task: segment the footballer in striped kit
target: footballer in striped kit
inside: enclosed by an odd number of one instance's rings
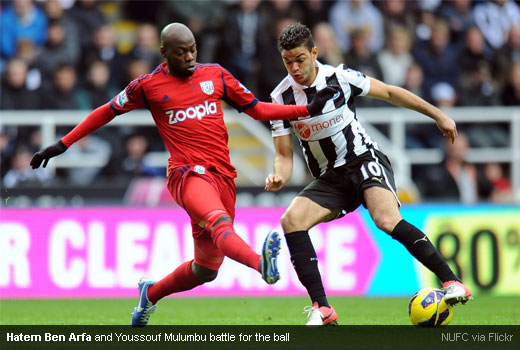
[[[320,223],[340,218],[362,205],[367,208],[372,219],[377,227],[405,246],[414,257],[437,276],[443,284],[446,303],[451,304],[468,301],[473,296],[446,263],[444,259],[422,231],[402,218],[399,211],[401,204],[397,196],[392,168],[388,158],[366,132],[361,124],[355,109],[356,99],[365,96],[381,99],[391,104],[417,111],[435,120],[441,133],[453,142],[457,135],[456,123],[440,110],[407,90],[387,84],[341,64],[335,68],[317,61],[318,49],[314,44],[309,28],[297,22],[284,28],[277,40],[284,65],[288,74],[271,93],[272,102],[285,105],[306,105],[321,88],[339,86],[339,90],[323,107],[320,113],[315,113],[307,117],[271,122],[273,139],[276,152],[272,174],[267,175],[265,191],[279,191],[291,177],[293,169],[293,150],[292,133],[298,138],[310,172],[314,178],[293,200],[282,216],[281,223],[294,267],[300,281],[308,291],[312,304],[305,309],[308,313],[307,325],[323,326],[337,323],[338,315],[332,306],[328,303],[318,267],[318,259],[308,233],[310,228]],[[401,272],[396,265],[395,278],[399,282]]]

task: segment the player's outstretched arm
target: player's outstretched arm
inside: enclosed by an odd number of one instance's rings
[[[60,140],[53,144],[34,154],[30,164],[33,169],[39,168],[43,161],[43,167],[46,167],[50,159],[65,152],[71,145],[80,139],[89,134],[111,121],[116,115],[108,103],[107,103],[92,112],[70,132]]]
[[[244,112],[256,120],[278,120],[293,119],[310,115],[320,114],[327,101],[333,97],[338,92],[340,88],[339,86],[328,86],[320,90],[318,90],[311,102],[305,106],[286,105],[272,104],[274,103],[259,102],[253,107],[248,109]]]
[[[396,86],[386,84],[374,78],[370,78],[370,89],[367,95],[368,96],[384,100],[394,105],[414,110],[426,115],[435,120],[439,129],[445,137],[449,138],[452,143],[458,135],[455,122],[438,108],[432,105],[423,99],[407,90]]]
[[[279,191],[291,177],[293,169],[293,150],[292,135],[285,135],[281,136],[273,137],[274,146],[276,151],[273,167],[274,173],[268,175],[266,179],[266,184],[264,189],[267,191]]]
[[[93,111],[79,124],[70,132],[62,138],[63,143],[68,146],[68,147],[82,138],[90,134],[102,126],[110,122],[116,115],[112,108],[110,107],[110,103],[106,103]]]

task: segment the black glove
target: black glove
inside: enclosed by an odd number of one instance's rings
[[[324,106],[329,99],[333,97],[336,93],[340,91],[340,86],[336,85],[328,86],[322,89],[317,91],[317,92],[311,101],[307,106],[310,115],[315,115],[320,114]]]
[[[53,144],[34,154],[31,160],[30,164],[33,169],[39,168],[44,160],[43,167],[45,168],[50,158],[54,157],[63,153],[69,148],[60,140]]]

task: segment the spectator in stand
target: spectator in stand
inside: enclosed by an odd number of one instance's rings
[[[258,64],[257,59],[260,53],[258,50],[259,42],[263,29],[268,33],[273,27],[268,26],[262,29],[262,24],[261,15],[259,9],[260,0],[242,0],[235,4],[230,6],[227,11],[227,19],[226,23],[222,28],[218,52],[220,54],[217,60],[231,72],[235,77],[256,94],[257,90],[257,83],[256,79],[258,70]]]
[[[351,39],[351,48],[345,56],[344,61],[348,67],[359,71],[365,74],[365,75],[373,77],[379,80],[382,79],[382,72],[377,59],[377,56],[370,51],[366,32],[360,29],[352,32]]]
[[[26,84],[28,70],[28,66],[23,60],[14,58],[9,61],[1,83],[0,96],[0,109],[5,110],[13,110],[36,109],[40,108],[40,92],[27,89]]]
[[[41,94],[41,90],[29,90],[27,87],[28,67],[24,60],[13,58],[7,63],[7,67],[1,79],[0,96],[0,110],[36,110],[40,108],[42,98]],[[19,143],[26,143],[30,136],[38,127],[36,126],[10,126],[4,132],[11,134],[10,141],[15,145]],[[10,166],[10,161],[2,161],[2,166]],[[13,148],[8,146],[10,156],[13,154]],[[2,170],[2,175],[6,172]]]
[[[387,48],[378,54],[378,62],[381,68],[383,80],[389,84],[403,87],[405,83],[407,73],[413,62],[413,58],[410,52],[411,48],[411,40],[409,32],[403,27],[396,27],[391,28],[389,32]]]
[[[415,2],[403,0],[385,0],[382,2],[376,2],[376,4],[381,4],[381,8],[384,24],[384,32],[387,33],[391,32],[392,28],[397,26],[402,27],[410,34],[415,32],[416,25],[416,21],[414,13],[417,5]]]
[[[511,67],[515,62],[520,63],[520,23],[512,26],[510,30],[507,43],[499,50],[495,51],[492,61],[493,76],[494,76],[499,85],[503,86],[507,83],[510,76],[509,73]]]
[[[217,54],[218,36],[218,28],[227,25],[228,15],[226,8],[228,2],[223,1],[205,0],[182,0],[178,1],[164,1],[165,10],[161,14],[160,26],[173,22],[178,22],[185,23],[192,31],[195,37],[197,44],[199,58],[200,62],[214,62],[215,55]],[[223,22],[226,18],[226,23]]]
[[[415,29],[415,33],[416,41],[420,43],[426,43],[431,39],[433,28],[437,20],[436,16],[433,12],[419,9],[417,12],[417,23]]]
[[[255,80],[257,85],[250,88],[261,101],[271,101],[270,93],[287,74],[285,67],[279,58],[279,51],[277,39],[283,28],[291,23],[304,21],[305,16],[304,5],[302,1],[288,0],[271,0],[267,1],[261,1],[258,6],[259,20],[259,26],[264,29],[259,31],[259,37],[257,43],[257,56]],[[314,20],[319,19],[323,14],[323,9],[321,14],[314,15]],[[268,127],[270,127],[267,121],[263,123]],[[321,1],[310,1],[318,3]],[[308,6],[318,6],[310,4]]]
[[[480,62],[476,69],[466,74],[463,83],[459,86],[460,95],[459,104],[462,106],[485,106],[498,105],[500,100],[499,95],[499,90],[492,78],[488,62]]]
[[[474,20],[476,24],[482,32],[488,44],[495,50],[500,49],[506,42],[511,26],[520,24],[520,8],[513,0],[489,0],[475,6],[474,11],[473,9]]]
[[[280,20],[284,18],[292,18],[299,22],[303,21],[305,17],[304,16],[303,8],[300,3],[300,1],[290,0],[270,0],[264,1],[260,4],[260,9],[262,20],[262,24],[265,28],[269,28],[276,27]]]
[[[24,145],[28,148],[30,152],[35,152],[39,150],[41,148],[42,144],[42,137],[41,128],[35,128],[31,133],[30,131],[29,137],[24,139],[23,140]]]
[[[10,168],[11,161],[14,151],[14,137],[11,135],[16,132],[8,131],[4,126],[0,125],[0,178],[4,179],[3,178],[7,172]]]
[[[81,50],[80,39],[78,35],[78,30],[77,25],[72,18],[69,13],[65,11],[60,1],[58,0],[46,0],[43,4],[45,13],[49,21],[59,21],[66,33],[65,38],[65,46],[71,48],[75,47],[78,52]]]
[[[279,51],[277,39],[282,30],[288,25],[297,22],[295,18],[288,17],[286,18],[281,18],[273,28],[266,28],[259,43],[258,57],[259,61],[258,86],[258,92],[255,94],[260,101],[271,101],[270,93],[288,73],[283,63],[279,58],[280,53]],[[270,127],[266,121],[264,124],[268,127]]]
[[[451,85],[456,88],[459,78],[458,53],[455,48],[450,45],[449,29],[446,22],[438,19],[432,29],[432,34],[430,40],[426,43],[418,43],[413,52],[415,59],[422,67],[424,74],[424,91],[428,93],[434,84],[438,82],[447,82]],[[427,96],[427,99],[431,99],[431,96]]]
[[[470,27],[474,25],[471,0],[453,0],[451,1],[444,2],[440,10],[440,16],[446,20],[449,26],[451,34],[451,42],[456,46],[464,46],[465,34]]]
[[[149,150],[149,143],[146,137],[140,134],[133,134],[128,137],[125,143],[126,155],[122,160],[121,165],[121,171],[117,174],[123,174],[129,177],[134,177],[139,176],[150,177],[161,176],[165,174],[166,170],[164,167],[152,167],[146,164],[144,161],[145,156]]]
[[[141,59],[133,59],[127,63],[125,74],[125,83],[127,84],[136,79],[142,75],[148,74],[148,72],[152,71],[154,67],[150,65],[148,61]]]
[[[459,87],[459,105],[464,106],[487,106],[498,105],[500,101],[499,89],[492,77],[488,61],[482,61],[474,70],[467,73],[466,78]],[[509,143],[508,131],[506,127],[498,123],[478,124],[471,124],[466,127],[466,133],[472,144],[479,147],[507,147]]]
[[[406,73],[404,85],[403,87],[408,90],[424,99],[425,95],[423,91],[423,86],[424,78],[423,71],[421,66],[414,62],[413,62],[408,69]]]
[[[489,163],[485,165],[485,174],[487,178],[491,183],[493,188],[490,197],[492,202],[499,203],[509,203],[513,201],[513,197],[512,188],[511,184],[508,178],[504,176],[504,171],[501,165],[497,163]]]
[[[14,0],[11,6],[4,7],[0,13],[0,56],[4,59],[8,59],[14,56],[16,52],[18,41],[24,39],[32,42],[39,46],[44,44],[46,36],[47,23],[47,19],[43,11],[34,4],[32,0]]]
[[[80,105],[79,96],[77,90],[77,75],[74,66],[67,63],[62,63],[57,66],[53,76],[53,85],[44,89],[43,94],[41,108],[44,109],[51,109],[68,110],[79,109]]]
[[[87,81],[83,89],[80,90],[79,96],[81,109],[87,109],[91,110],[104,103],[117,93],[119,91],[114,87],[109,85],[109,80],[110,74],[108,66],[104,61],[94,61],[90,66],[87,73]]]
[[[503,104],[509,106],[520,106],[520,62],[516,62],[511,65],[508,82],[502,92],[501,99]]]
[[[453,143],[445,142],[445,159],[440,165],[431,167],[430,171],[426,172],[426,176],[422,183],[421,190],[423,198],[427,201],[450,201],[459,202],[465,204],[474,204],[481,200],[489,199],[492,189],[492,185],[483,172],[476,166],[466,161],[469,144],[468,139],[465,134],[459,132],[458,136]]]
[[[307,25],[310,28],[314,28],[318,23],[327,22],[329,21],[329,12],[331,7],[334,3],[333,1],[325,0],[306,0],[304,1],[299,1],[297,2],[301,7],[303,11],[303,23]]]
[[[315,44],[318,49],[318,60],[323,64],[327,64],[331,65],[335,67],[342,63],[343,63],[343,56],[340,48],[337,43],[333,28],[327,22],[322,22],[313,27],[313,37]]]
[[[429,129],[425,130],[425,124],[420,124],[408,123],[406,126],[406,139],[405,144],[406,148],[414,148],[435,147],[435,145],[429,145],[428,142],[430,138],[428,134],[432,131]],[[424,94],[422,89],[423,85],[423,72],[421,67],[414,62],[409,68],[406,75],[405,82],[403,87],[418,96],[424,98]]]
[[[31,41],[25,40],[20,40],[18,43],[18,49],[15,58],[19,59],[23,61],[27,64],[28,70],[26,80],[26,88],[32,91],[40,89],[42,84],[42,74],[36,60],[38,54],[36,46]]]
[[[42,75],[43,84],[51,80],[54,73],[58,65],[62,63],[67,63],[76,66],[79,58],[79,47],[77,44],[66,39],[68,35],[65,30],[65,26],[58,20],[50,22],[47,31],[47,40],[45,45],[36,58],[37,65]]]
[[[18,146],[14,152],[11,163],[11,167],[6,173],[3,179],[3,185],[7,188],[17,188],[29,186],[42,187],[42,186],[46,187],[52,183],[52,178],[47,169],[43,168],[37,169],[35,171],[31,168],[30,163],[32,156],[31,152],[24,146]]]
[[[363,31],[367,36],[369,50],[372,52],[379,52],[382,48],[384,43],[383,18],[380,12],[370,1],[364,0],[338,0],[332,7],[329,14],[330,22],[334,29],[340,47],[345,55],[351,48],[351,38],[354,31],[359,30]]]
[[[86,71],[91,62],[100,60],[105,62],[109,66],[110,74],[110,84],[119,88],[124,87],[124,66],[124,56],[118,52],[117,47],[116,36],[114,30],[110,24],[104,24],[97,28],[94,35],[94,39],[92,44],[85,52],[84,50],[83,60],[80,66],[80,71]]]
[[[486,48],[485,39],[480,30],[476,26],[472,26],[465,32],[465,44],[459,56],[459,65],[461,68],[461,80],[463,85],[465,80],[469,77],[466,77],[483,65],[490,66],[490,62],[492,54],[491,50]]]
[[[359,71],[368,76],[374,77],[379,80],[382,79],[382,72],[377,59],[377,56],[371,52],[368,46],[367,35],[362,29],[352,31],[351,42],[351,48],[347,55],[345,55],[344,62],[350,68]],[[374,107],[389,106],[385,101],[378,99],[360,99],[356,101],[356,106],[365,107]]]
[[[465,46],[459,57],[459,64],[461,68],[461,72],[459,88],[459,93],[460,97],[459,102],[461,106],[480,105],[495,105],[499,103],[498,88],[492,78],[490,61],[491,61],[492,52],[486,48],[484,37],[481,32],[476,26],[471,26],[466,33]]]
[[[95,33],[98,28],[104,24],[105,19],[99,8],[99,4],[97,0],[76,0],[73,7],[68,12],[72,20],[76,24],[77,32],[82,53],[92,44],[93,33]]]
[[[115,87],[110,85],[109,80],[110,74],[108,66],[104,61],[94,61],[90,66],[87,73],[86,82],[78,91],[77,95],[79,103],[79,108],[83,110],[87,109],[91,110],[103,104],[120,91]],[[122,139],[125,129],[132,129],[136,127],[122,126],[117,128],[110,128],[99,130],[98,134],[101,138],[110,142],[110,148],[114,149],[118,147],[118,142]],[[98,174],[98,169],[96,169],[96,174]]]
[[[163,176],[166,172],[165,168],[151,167],[144,162],[144,158],[149,150],[149,143],[147,138],[143,134],[135,133],[130,135],[126,138],[124,154],[114,156],[108,163],[104,170],[104,174],[110,178],[117,177],[118,181],[128,182],[136,177],[148,177]]]
[[[159,53],[158,55],[159,41],[158,39],[159,35],[157,28],[153,24],[147,23],[143,23],[139,25],[136,33],[135,44],[131,51],[129,52],[128,57],[131,60],[143,60],[147,61],[150,67],[157,67],[163,60]]]

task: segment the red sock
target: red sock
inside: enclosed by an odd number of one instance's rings
[[[170,294],[188,290],[204,283],[196,278],[192,271],[191,267],[193,260],[191,260],[182,264],[171,273],[148,288],[147,293],[148,299],[154,304],[159,300]]]
[[[211,234],[212,240],[219,250],[226,256],[230,258],[254,269],[260,272],[260,255],[253,251],[250,246],[243,241],[236,233],[231,222],[221,222],[214,227]]]

